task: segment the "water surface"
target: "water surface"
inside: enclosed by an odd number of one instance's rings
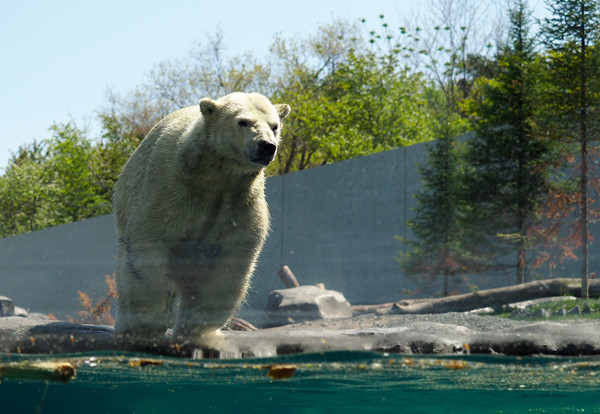
[[[438,357],[356,352],[335,352],[286,356],[264,359],[228,360],[192,360],[160,357],[142,354],[106,352],[102,353],[49,356],[14,355],[0,354],[0,368],[22,366],[40,361],[72,364],[76,369],[76,376],[67,382],[3,377],[0,384],[0,405],[5,413],[277,413],[550,413],[600,412],[600,358],[580,358],[480,356],[467,355]]]

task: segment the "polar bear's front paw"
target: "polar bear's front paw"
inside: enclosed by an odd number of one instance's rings
[[[193,342],[196,346],[213,350],[223,350],[226,345],[226,339],[223,333],[218,329],[216,330],[203,332],[196,337]]]
[[[175,331],[174,336],[174,340],[180,345],[186,345],[190,344],[196,347],[206,350],[212,350],[219,351],[225,348],[226,344],[226,339],[222,332],[218,329],[214,330],[204,330],[199,332],[185,333]]]

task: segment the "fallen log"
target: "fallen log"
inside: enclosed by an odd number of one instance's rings
[[[232,317],[227,323],[227,328],[228,326],[230,330],[237,331],[255,331],[259,329],[254,326],[254,325],[248,322],[243,319],[235,317]]]
[[[374,313],[389,313],[395,303],[386,303],[371,305],[351,305],[351,309],[354,316],[358,315]]]
[[[390,302],[388,303],[375,304],[367,305],[352,305],[351,308],[354,316],[366,314],[376,313],[381,314],[389,314],[396,302]],[[412,303],[416,303],[431,300],[426,298],[421,298],[419,299],[414,299],[408,300]]]
[[[580,296],[581,290],[581,279],[550,279],[530,282],[523,284],[485,290],[453,296],[424,300],[420,299],[412,300],[405,300],[395,303],[392,307],[390,314],[432,314],[452,312],[463,312],[486,307],[498,308],[503,305],[538,298],[567,295]],[[590,297],[600,297],[600,280],[590,280],[589,291]]]

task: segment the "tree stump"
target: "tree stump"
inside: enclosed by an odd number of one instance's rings
[[[279,268],[278,274],[280,278],[283,282],[285,287],[288,288],[293,288],[298,287],[300,286],[297,279],[296,278],[289,267],[285,264],[280,270]]]

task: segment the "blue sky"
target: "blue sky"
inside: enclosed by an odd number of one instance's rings
[[[53,122],[62,123],[74,120],[79,126],[89,125],[94,128],[96,110],[106,104],[105,94],[108,88],[120,93],[126,93],[145,80],[145,75],[160,61],[186,57],[192,46],[220,28],[228,42],[230,54],[249,52],[259,55],[267,51],[275,34],[285,37],[302,37],[316,32],[317,27],[337,17],[353,20],[361,18],[376,22],[379,14],[385,14],[388,20],[399,24],[414,15],[413,11],[424,5],[425,0],[365,0],[231,1],[175,0],[165,1],[143,0],[77,0],[21,0],[0,2],[0,120],[2,127],[0,138],[0,169],[6,166],[11,151],[16,151],[19,145],[50,137],[48,129]]]

